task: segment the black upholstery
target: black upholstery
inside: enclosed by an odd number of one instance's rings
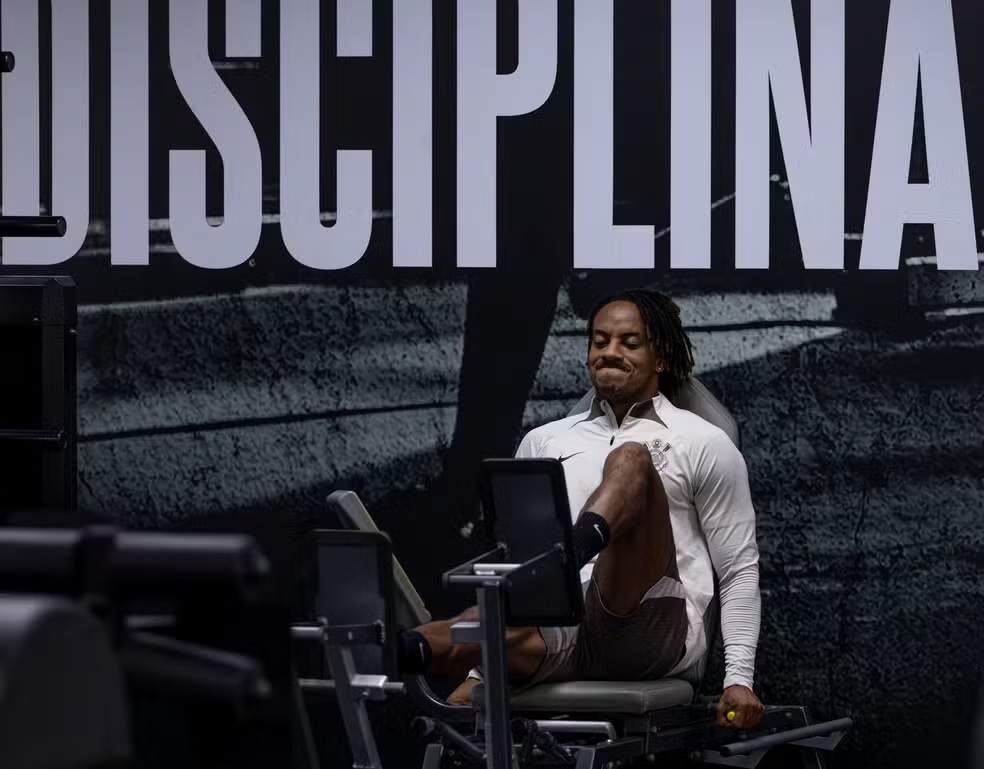
[[[540,711],[557,713],[572,712],[585,712],[630,715],[642,715],[652,711],[691,703],[696,691],[691,683],[681,678],[668,678],[656,681],[577,681],[543,684],[512,697],[511,703],[514,710],[525,711]]]

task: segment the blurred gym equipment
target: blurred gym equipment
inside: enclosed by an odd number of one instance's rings
[[[0,372],[0,479],[4,492],[0,502],[0,524],[11,510],[74,510],[76,506],[76,378],[75,345],[77,317],[74,281],[63,277],[0,277],[0,350],[4,354]],[[0,237],[63,237],[68,226],[63,216],[0,216]],[[0,75],[12,72],[16,64],[13,53],[0,50]]]
[[[377,769],[382,765],[366,709],[366,700],[384,701],[388,694],[402,693],[403,687],[399,682],[396,662],[393,560],[388,536],[377,531],[316,531],[319,596],[317,600],[318,624],[294,626],[293,635],[296,640],[319,642],[331,677],[329,681],[301,680],[301,689],[333,688],[337,693],[344,725],[352,752],[354,766]]]
[[[0,372],[0,481],[4,492],[0,498],[0,522],[5,522],[12,513],[25,514],[52,511],[74,511],[77,507],[76,333],[77,327],[76,288],[71,278],[60,277],[2,276],[0,280],[0,350],[4,356]]]
[[[98,621],[81,606],[66,600],[41,596],[6,596],[0,599],[0,726],[0,755],[8,769],[33,769],[37,767],[93,767],[130,758],[131,754],[129,712],[122,671],[108,636]]]
[[[4,767],[95,767],[125,760],[133,767],[253,767],[282,765],[291,752],[289,733],[289,623],[265,604],[264,588],[271,567],[252,539],[235,535],[185,535],[119,532],[106,526],[74,530],[0,529],[0,751]]]

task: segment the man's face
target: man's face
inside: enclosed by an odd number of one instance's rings
[[[661,365],[649,338],[647,329],[636,305],[628,301],[617,301],[606,305],[599,310],[594,320],[587,362],[590,378],[599,396],[613,405],[623,403],[631,404],[653,398],[658,392],[658,378]]]

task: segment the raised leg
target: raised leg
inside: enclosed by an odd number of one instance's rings
[[[652,463],[648,449],[640,443],[628,443],[613,450],[606,460],[601,483],[583,508],[605,518],[610,530],[609,544],[599,556],[594,573],[605,606],[615,614],[631,614],[646,593],[661,577],[675,573],[675,550],[665,491]],[[449,620],[435,621],[416,628],[430,646],[431,656],[430,672],[436,676],[459,680],[481,662],[480,645],[452,643],[450,627],[457,622],[478,620],[478,611],[474,607]],[[506,639],[510,680],[521,684],[536,672],[546,652],[546,647],[538,628],[507,628]]]
[[[605,518],[610,530],[610,543],[599,555],[594,571],[594,578],[606,607],[615,614],[627,615],[635,611],[646,592],[663,576],[676,574],[675,549],[666,494],[648,449],[641,443],[631,442],[618,447],[607,456],[601,483],[585,504],[584,509]]]

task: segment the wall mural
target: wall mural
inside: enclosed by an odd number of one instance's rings
[[[474,472],[481,457],[509,455],[525,430],[565,414],[587,389],[585,317],[597,298],[622,287],[656,286],[677,300],[694,344],[698,374],[738,418],[758,516],[764,615],[756,682],[766,703],[809,702],[819,717],[851,716],[856,722],[839,766],[963,766],[981,673],[984,464],[980,257],[984,199],[982,6],[972,1],[673,0],[659,3],[335,0],[75,3],[2,0],[0,39],[18,60],[2,87],[2,213],[59,213],[69,224],[63,239],[3,238],[2,272],[68,274],[77,281],[79,298],[79,501],[84,513],[111,515],[137,528],[253,527],[291,552],[307,527],[325,523],[324,498],[334,488],[356,489],[393,539],[397,554],[436,613],[461,607],[440,589],[439,574],[478,548]]]

